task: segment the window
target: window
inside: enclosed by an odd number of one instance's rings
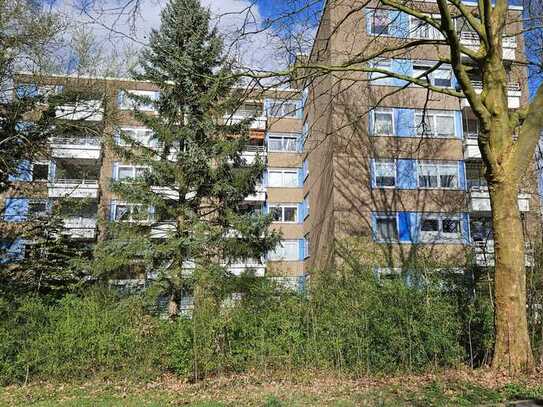
[[[45,216],[47,216],[47,202],[44,200],[29,200],[28,207],[28,214],[29,218],[37,218]]]
[[[277,117],[298,118],[301,111],[299,105],[298,101],[292,100],[281,100],[267,99],[267,114],[272,117]]]
[[[269,177],[268,182],[270,187],[298,187],[298,172],[295,170],[269,170]]]
[[[153,91],[147,91],[131,90],[126,92],[122,91],[119,92],[118,103],[120,109],[125,110],[136,108],[141,111],[156,111],[155,102],[160,98],[160,93]],[[149,100],[142,101],[134,99],[131,95],[144,98]]]
[[[48,180],[49,172],[49,165],[46,163],[36,163],[34,164],[33,165],[33,180],[36,181],[46,181]]]
[[[375,187],[394,187],[396,184],[396,166],[394,160],[374,160]]]
[[[273,152],[297,152],[298,150],[297,146],[298,136],[290,136],[275,135],[269,136],[268,143],[268,151]]]
[[[120,130],[122,135],[124,138],[119,135],[117,139],[117,144],[125,146],[133,143],[138,144],[149,147],[156,147],[158,144],[158,140],[154,136],[154,132],[151,130],[143,128],[121,128]],[[130,139],[128,142],[126,138]]]
[[[144,205],[140,204],[115,204],[113,207],[113,220],[120,222],[147,222],[151,220],[151,218],[148,207]]]
[[[458,163],[453,163],[448,164],[446,163],[418,162],[418,179],[420,188],[439,188],[454,189],[458,188]]]
[[[306,259],[310,257],[310,249],[311,251],[310,242],[310,235],[308,232],[304,237],[304,259]]]
[[[375,235],[377,241],[397,241],[398,237],[397,225],[396,216],[392,215],[377,215],[375,221],[375,228],[376,226]]]
[[[388,77],[385,73],[377,72],[370,72],[368,80],[372,82],[372,85],[391,85],[393,82],[393,77]],[[377,60],[373,62],[371,66],[374,68],[386,71],[391,72],[392,65],[391,60]]]
[[[423,214],[421,218],[421,240],[425,242],[454,240],[455,241],[461,239],[461,223],[459,217],[455,215],[429,214]]]
[[[245,118],[258,117],[262,116],[262,107],[261,103],[255,103],[257,102],[253,103],[245,103],[240,106],[234,113],[232,116]]]
[[[297,222],[297,205],[291,205],[286,204],[282,205],[270,205],[270,213],[272,214],[272,218],[274,222],[294,223]]]
[[[134,179],[143,177],[148,168],[143,166],[119,166],[117,174],[117,180]]]
[[[455,115],[453,111],[440,111],[428,110],[426,111],[417,111],[415,114],[415,123],[417,134],[418,136],[451,138],[455,136]]]
[[[373,124],[372,135],[379,136],[394,136],[394,116],[393,109],[386,108],[379,108],[374,110],[373,111]]]
[[[304,216],[304,220],[309,216],[310,212],[310,207],[309,194],[307,194],[304,198],[304,202],[303,200],[305,211]]]
[[[424,80],[434,86],[439,87],[448,88],[452,86],[452,70],[450,66],[441,66],[427,74],[427,72],[432,69],[436,64],[424,61],[415,61],[413,67],[413,77],[418,78]]]
[[[410,19],[410,32],[412,38],[431,39],[443,39],[443,36],[439,30],[433,26],[415,17],[411,16]],[[432,18],[439,26],[441,23],[440,16],[434,15],[433,14]]]
[[[391,19],[389,10],[377,9],[373,9],[368,13],[368,17],[370,20],[369,26],[370,34],[379,35],[390,35],[390,26],[392,22]]]
[[[270,261],[294,261],[298,260],[298,240],[284,240],[279,243],[276,249],[269,253],[268,257]]]

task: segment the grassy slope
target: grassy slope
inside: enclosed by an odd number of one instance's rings
[[[204,407],[231,406],[266,406],[270,407],[291,406],[335,406],[339,407],[356,406],[450,406],[499,405],[506,400],[514,400],[543,397],[543,380],[538,376],[514,380],[487,372],[467,372],[458,371],[418,376],[408,376],[377,379],[342,379],[328,375],[306,373],[292,376],[288,379],[278,379],[282,376],[247,375],[209,380],[191,385],[167,376],[157,383],[143,384],[120,382],[97,381],[75,384],[34,383],[27,386],[12,386],[0,390],[0,406],[78,406],[149,406],[182,405]]]

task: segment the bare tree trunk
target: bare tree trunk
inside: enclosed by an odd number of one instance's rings
[[[492,367],[499,369],[508,369],[511,373],[534,368],[534,363],[528,330],[526,302],[525,249],[523,231],[518,204],[518,183],[508,181],[491,183],[490,187],[495,247],[495,327],[496,339]]]

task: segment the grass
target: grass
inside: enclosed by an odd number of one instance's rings
[[[483,371],[453,371],[434,374],[375,378],[349,378],[331,374],[304,372],[268,375],[258,374],[223,377],[190,384],[173,377],[165,377],[155,383],[135,383],[128,380],[111,382],[105,380],[80,383],[32,383],[26,386],[12,386],[0,389],[0,406],[80,407],[93,406],[187,406],[202,407],[257,406],[261,407],[312,406],[354,407],[359,406],[450,406],[503,405],[507,401],[543,398],[543,384],[538,376],[512,380],[506,377]]]

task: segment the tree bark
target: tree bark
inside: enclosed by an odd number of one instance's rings
[[[490,190],[495,248],[495,346],[492,367],[498,369],[507,369],[511,373],[533,369],[534,363],[528,329],[526,299],[525,250],[523,231],[518,204],[518,182],[501,181],[490,184]]]

